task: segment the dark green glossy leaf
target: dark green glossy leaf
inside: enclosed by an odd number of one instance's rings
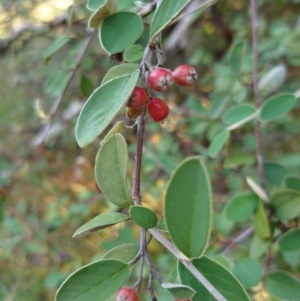
[[[130,206],[130,215],[135,222],[140,226],[147,229],[150,228],[152,228],[156,226],[158,220],[156,214],[151,210],[150,209],[140,205]]]
[[[144,29],[143,22],[141,18],[138,14],[130,12],[119,12],[110,16],[103,21],[100,27],[99,36],[101,44],[105,51],[109,53],[116,53],[120,52],[124,50],[135,43],[141,35]]]
[[[253,223],[256,234],[260,237],[264,239],[270,238],[271,234],[271,231],[266,212],[264,205],[262,201],[259,201],[258,205],[254,214],[253,215]]]
[[[288,189],[282,189],[272,195],[270,200],[272,205],[275,210],[275,215],[280,219],[285,219],[289,220],[297,217],[300,213],[300,193],[294,190]]]
[[[281,185],[284,177],[288,174],[289,174],[288,170],[282,166],[276,163],[269,162],[265,162],[267,163],[264,163],[264,175],[266,180],[276,185]]]
[[[255,109],[251,106],[246,104],[244,104],[232,108],[227,111],[223,114],[222,119],[224,123],[230,125],[248,118],[250,116],[254,114],[255,113]]]
[[[241,283],[244,287],[252,287],[258,284],[262,276],[262,269],[260,263],[256,260],[252,258],[248,257],[249,258],[245,258],[237,260],[233,268],[233,273]]]
[[[224,267],[205,256],[195,259],[192,262],[195,267],[227,300],[232,301],[251,301],[245,290],[236,278]],[[178,270],[180,278],[183,284],[189,285],[197,292],[193,298],[193,301],[201,301],[216,300],[199,281],[183,266],[183,264],[179,263]]]
[[[294,105],[296,101],[296,99],[294,95],[290,94],[282,94],[273,97],[264,102],[260,110],[259,117],[260,120],[266,122],[272,121],[277,119],[281,117],[290,111]]]
[[[73,236],[74,237],[85,234],[89,232],[92,232],[97,231],[116,224],[129,219],[129,216],[126,215],[121,213],[115,212],[108,212],[97,216],[82,226],[77,230],[76,231]]]
[[[137,254],[140,248],[139,244],[135,243],[127,243],[118,246],[110,250],[106,253],[105,254],[102,259],[114,259],[127,263],[131,261]]]
[[[279,246],[282,251],[292,251],[296,250],[300,248],[300,228],[295,228],[297,229],[292,229],[283,234],[278,240]]]
[[[253,193],[244,193],[239,195],[235,196],[228,201],[224,209],[224,213],[227,218],[232,221],[242,221],[247,219],[250,218],[257,206],[259,201],[259,199],[257,195]]]
[[[290,189],[296,190],[296,191],[300,192],[300,179],[298,177],[292,176],[286,176],[283,181],[284,183],[284,187]]]
[[[226,129],[224,129],[215,136],[211,142],[210,147],[209,145],[208,153],[210,157],[215,157],[221,150],[229,137],[229,131]]]
[[[65,71],[60,71],[56,73],[49,78],[46,83],[45,92],[54,96],[58,96],[61,95],[66,87],[68,81],[69,73]]]
[[[156,11],[152,20],[151,28],[150,33],[150,38],[152,39],[171,23],[192,0],[162,0],[161,4],[160,5]]]
[[[167,189],[165,199],[165,208],[164,213],[167,226],[171,237],[175,244],[184,254],[190,258],[201,256],[206,247],[209,238],[211,218],[211,189],[208,175],[203,163],[198,157],[193,157],[185,160],[177,167],[170,180]]]
[[[103,79],[101,84],[103,85],[107,82],[118,77],[126,75],[131,74],[139,68],[139,66],[138,64],[128,63],[123,63],[125,64],[118,65],[111,68],[106,74]]]
[[[144,47],[143,47],[139,45],[132,45],[125,50],[124,54],[124,58],[127,62],[132,63],[141,60],[143,56],[144,52]]]
[[[95,170],[95,174],[97,183],[99,187],[104,194],[111,202],[120,207],[123,208],[129,207],[132,203],[126,179],[128,159],[127,145],[125,140],[121,134],[114,134],[106,140],[100,148],[96,157]]]
[[[57,52],[66,44],[70,41],[70,38],[65,36],[58,39],[45,50],[43,54],[43,58],[47,63],[53,55]]]
[[[84,301],[91,300],[104,301],[114,294],[126,281],[129,275],[129,266],[122,262],[115,260],[101,260],[85,266],[79,269],[69,276],[58,289],[55,300],[58,301]]]
[[[161,283],[162,287],[169,290],[170,293],[176,298],[182,300],[184,300],[192,298],[195,294],[195,290],[193,289],[189,286],[180,284],[166,283]]]
[[[242,63],[243,61],[244,52],[245,48],[245,43],[246,42],[242,41],[236,44],[232,50],[229,57],[229,64],[234,75],[238,78],[240,77]]]
[[[95,88],[92,82],[83,74],[82,73],[81,78],[80,85],[82,93],[85,97],[89,97],[93,92]]]
[[[299,300],[300,296],[300,282],[295,279],[292,275],[286,272],[282,271],[272,271],[267,275],[266,282],[266,286],[267,290],[270,294],[282,299],[291,301],[294,300]]]
[[[91,17],[89,21],[89,27],[97,29],[106,18],[113,14],[117,12],[117,1],[115,0],[106,0],[105,3],[103,3]]]
[[[139,76],[139,72],[137,69],[134,73],[120,77],[110,81],[96,89],[92,95],[89,98],[83,108],[77,120],[76,129],[76,138],[80,147],[84,147],[96,139],[97,136],[101,134],[121,108],[126,102],[130,96]]]

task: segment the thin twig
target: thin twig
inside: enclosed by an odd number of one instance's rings
[[[195,277],[210,293],[216,300],[221,301],[227,301],[227,300],[209,281],[199,272],[188,258],[172,243],[167,239],[155,228],[148,229],[148,230],[153,236],[155,238],[172,253]]]
[[[259,55],[258,54],[258,29],[259,31],[257,12],[257,5],[256,0],[251,0],[251,11],[252,33],[252,42],[253,64],[253,89],[255,101],[255,104],[257,111],[260,107],[261,103],[258,86],[259,75],[258,70]],[[264,167],[263,166],[263,141],[261,129],[260,122],[258,118],[256,118],[255,130],[255,134],[257,143],[256,151],[256,155],[258,167],[258,175],[260,180],[260,184],[263,189],[265,189]]]
[[[76,72],[81,63],[82,60],[85,54],[95,35],[95,31],[91,33],[85,38],[85,40],[83,46],[76,59],[74,69],[70,72],[68,76],[66,85],[60,96],[57,97],[53,104],[48,117],[48,123],[45,125],[41,139],[37,144],[42,145],[45,141],[46,139],[52,123],[57,113],[59,106],[61,103],[63,99]]]

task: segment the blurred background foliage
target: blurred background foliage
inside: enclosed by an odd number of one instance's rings
[[[49,83],[51,76],[57,72],[71,70],[85,34],[90,13],[82,0],[47,1],[36,0],[16,1],[0,0],[0,272],[0,300],[34,301],[43,300],[53,300],[56,288],[75,269],[100,257],[107,251],[121,242],[135,242],[139,238],[137,229],[120,225],[77,239],[71,239],[74,231],[86,221],[100,213],[112,209],[95,184],[93,167],[100,140],[81,150],[75,142],[74,129],[76,118],[87,96],[81,84],[83,74],[93,86],[98,87],[107,70],[116,64],[102,50],[96,37],[88,50],[60,106],[45,142],[40,144],[47,113],[50,109],[57,95]],[[211,244],[207,254],[214,254],[227,245],[232,235],[245,226],[245,222],[235,226],[221,214],[224,205],[231,196],[248,189],[243,177],[250,176],[256,179],[255,150],[256,144],[252,122],[232,132],[229,143],[217,158],[211,159],[206,155],[210,141],[223,126],[221,117],[224,110],[241,103],[253,103],[251,76],[252,67],[250,18],[248,1],[238,0],[227,0],[217,2],[192,18],[182,32],[175,23],[163,33],[163,43],[166,49],[166,67],[174,69],[179,64],[188,63],[194,65],[200,75],[196,85],[189,89],[176,86],[163,96],[171,108],[170,116],[162,125],[148,121],[145,139],[142,179],[143,202],[161,214],[164,188],[173,169],[186,156],[201,154],[206,159],[213,186],[215,214]],[[286,73],[280,92],[299,93],[300,55],[300,0],[258,0],[259,10],[259,31],[260,73],[261,77],[276,66],[284,66]],[[291,114],[274,122],[263,125],[265,160],[283,164],[291,174],[300,175],[300,106],[298,101]],[[151,242],[150,249],[155,262],[160,267],[163,275],[170,280],[174,277],[173,258],[155,242]],[[241,78],[234,77],[228,63],[228,56],[233,45],[242,40],[247,44]],[[69,35],[72,39],[46,64],[42,58],[44,50],[58,38]],[[269,258],[270,266],[300,273],[299,260],[293,266],[278,254],[276,258]],[[130,154],[129,177],[132,171],[136,137],[134,129],[126,131],[125,136],[128,142]],[[231,259],[242,258],[249,248],[249,239],[228,254]],[[271,300],[259,286],[251,291],[254,300]],[[126,120],[123,110],[114,121]],[[161,291],[161,297],[171,301],[171,296]],[[268,184],[268,191],[276,190],[276,185]],[[267,91],[265,97],[273,94]],[[59,80],[55,85],[64,84]]]

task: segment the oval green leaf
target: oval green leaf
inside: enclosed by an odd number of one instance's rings
[[[255,113],[255,109],[250,105],[244,104],[232,108],[223,114],[222,119],[224,123],[229,125],[243,120],[247,118]]]
[[[129,219],[129,216],[121,213],[115,212],[108,212],[97,216],[82,226],[77,230],[76,231],[73,236],[74,237],[85,234],[89,232],[92,232],[97,231],[116,224]]]
[[[233,197],[229,200],[225,206],[224,211],[225,216],[230,220],[235,222],[240,221],[246,220],[246,219],[250,218],[257,206],[259,201],[259,199],[257,195],[252,193],[242,193],[244,194],[237,195]]]
[[[264,103],[261,108],[259,114],[259,119],[262,121],[267,122],[278,119],[290,111],[294,105],[296,101],[296,99],[294,95],[290,94],[281,94],[283,95],[278,95],[271,98]]]
[[[43,54],[43,58],[47,63],[53,55],[58,51],[66,44],[70,41],[71,38],[65,36],[58,39],[45,50]]]
[[[210,157],[214,157],[220,152],[227,140],[229,136],[229,131],[226,129],[224,129],[215,136],[211,142],[210,147],[209,145],[208,153]]]
[[[270,238],[271,234],[271,231],[269,222],[266,213],[266,209],[265,211],[264,205],[262,201],[259,201],[258,205],[254,214],[253,215],[253,224],[256,234],[260,237],[264,239],[266,239]]]
[[[89,21],[89,27],[97,29],[106,18],[113,14],[117,12],[117,1],[115,0],[106,0],[104,4],[100,6],[96,12],[92,15]]]
[[[245,290],[236,278],[225,268],[211,259],[205,256],[195,259],[192,262],[195,267],[227,300],[234,301],[251,301]],[[182,283],[191,286],[197,293],[193,297],[193,301],[216,300],[199,281],[184,267],[182,263],[179,263],[178,270],[180,278]]]
[[[80,86],[82,93],[85,97],[89,97],[93,92],[95,88],[93,83],[91,82],[89,78],[88,78],[83,74],[81,75]]]
[[[300,248],[300,228],[295,228],[297,229],[292,229],[283,234],[278,240],[278,242],[279,246],[282,251],[292,251],[296,250]]]
[[[282,271],[273,271],[268,274],[266,280],[266,287],[268,292],[276,297],[286,300],[299,300],[300,296],[300,282],[295,279],[292,275],[286,272]]]
[[[100,84],[104,85],[107,82],[118,77],[120,77],[126,75],[131,74],[136,71],[139,67],[139,65],[137,64],[129,63],[125,63],[120,65],[115,66],[108,71],[102,80],[102,83]]]
[[[111,54],[120,52],[124,50],[135,43],[141,35],[143,31],[143,22],[141,18],[138,14],[130,12],[119,12],[110,16],[103,21],[100,27],[99,36],[101,44],[104,50]]]
[[[116,247],[110,250],[106,253],[104,255],[102,259],[114,259],[127,263],[131,261],[137,254],[140,248],[139,244],[135,243],[126,243],[128,244],[123,244]]]
[[[290,189],[292,189],[296,191],[300,192],[300,179],[294,176],[286,176],[283,181],[284,183],[284,187]]]
[[[224,97],[219,99],[218,99],[213,102],[211,106],[211,108],[209,114],[212,119],[215,119],[220,116],[220,115],[226,104],[229,99],[229,97]]]
[[[141,60],[143,56],[144,52],[144,47],[143,47],[139,45],[132,45],[125,50],[124,54],[124,58],[127,62],[132,63]]]
[[[233,273],[235,276],[241,283],[244,287],[252,287],[258,284],[262,276],[262,269],[260,263],[255,259],[248,257],[249,258],[245,258],[237,260],[233,268]]]
[[[192,0],[162,0],[162,1],[155,13],[153,18],[152,21],[150,33],[150,38],[152,39],[171,23],[171,22],[175,20],[176,18],[182,11]]]
[[[127,146],[126,142],[124,138],[121,134],[115,134],[106,140],[100,148],[96,157],[95,168],[95,174],[97,183],[99,187],[109,201],[122,208],[128,208],[132,203],[132,201],[128,187],[126,178],[128,158]]]
[[[110,81],[96,89],[84,105],[78,118],[75,131],[76,131],[76,138],[80,147],[84,147],[93,141],[97,136],[101,134],[121,108],[126,102],[130,96],[139,76],[139,70],[136,70],[134,73],[120,77]]]
[[[85,266],[79,269],[69,276],[58,289],[55,300],[58,301],[85,301],[90,300],[105,301],[117,291],[126,281],[129,275],[129,266],[121,261],[113,260],[101,260]]]
[[[173,174],[168,184],[165,199],[165,203],[164,214],[169,233],[176,246],[189,258],[197,257],[202,255],[206,247],[210,233],[211,213],[211,188],[208,174],[204,165],[200,158],[196,157],[192,157],[185,160],[179,165]]]
[[[124,121],[120,121],[116,123],[113,127],[106,135],[102,140],[101,142],[101,146],[106,140],[107,142],[107,139],[113,135],[118,133],[122,133],[126,127]]]
[[[289,171],[285,168],[279,164],[270,162],[266,162],[265,164],[264,162],[264,174],[265,178],[267,181],[276,185],[281,185],[284,177],[288,174],[289,174]]]
[[[230,261],[225,255],[221,254],[217,254],[212,257],[213,260],[221,265],[228,270],[231,271],[231,263]]]
[[[288,189],[283,189],[279,191],[278,191],[272,195],[270,200],[272,205],[275,210],[275,215],[280,219],[284,219],[289,220],[297,217],[300,213],[300,193],[294,190]]]
[[[66,87],[69,79],[69,73],[65,71],[59,71],[53,75],[47,80],[45,88],[45,93],[50,94],[54,96],[58,96],[62,94]]]
[[[240,76],[244,53],[245,47],[245,42],[243,41],[241,41],[237,43],[232,50],[229,57],[229,64],[233,73],[235,77],[239,78]]]
[[[133,220],[140,226],[147,229],[155,227],[158,221],[156,214],[151,210],[150,209],[140,205],[134,205],[136,206],[131,206],[130,209],[129,213]]]
[[[180,284],[166,283],[162,283],[161,286],[166,289],[176,298],[182,300],[184,300],[192,298],[195,294],[196,293],[194,289],[189,286]]]

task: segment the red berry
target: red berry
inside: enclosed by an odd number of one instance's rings
[[[143,108],[141,107],[136,109],[130,108],[127,107],[126,110],[126,115],[128,119],[135,119],[139,116],[140,116],[143,110]]]
[[[169,113],[169,109],[166,103],[162,100],[158,98],[154,98],[148,102],[148,111],[150,116],[155,122],[159,122],[164,120],[168,115]]]
[[[119,289],[116,295],[116,301],[140,301],[140,299],[136,290],[132,287],[121,287],[123,288]]]
[[[149,75],[149,83],[152,89],[156,90],[157,91],[166,91],[173,83],[172,73],[169,71],[165,69],[161,68],[156,68],[152,70]]]
[[[180,85],[186,86],[190,86],[194,83],[197,78],[197,74],[195,69],[192,66],[188,65],[179,65],[172,73],[172,75],[175,82]]]
[[[126,105],[126,106],[130,108],[137,109],[141,107],[147,102],[148,98],[147,94],[143,88],[136,86],[133,91]]]

